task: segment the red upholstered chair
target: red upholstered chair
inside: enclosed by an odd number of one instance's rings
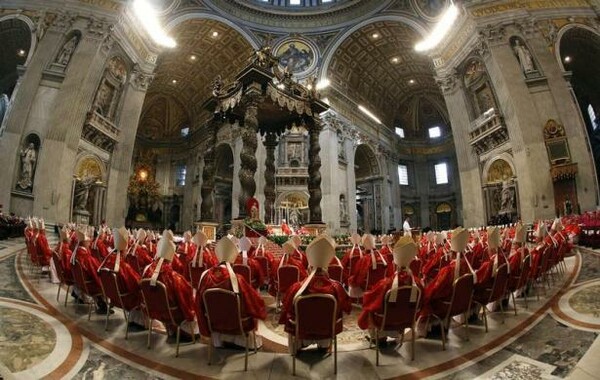
[[[410,262],[409,267],[411,271],[415,276],[420,278],[422,269],[423,261],[417,258],[415,258]]]
[[[384,310],[383,314],[375,313],[371,313],[370,317],[370,321],[376,332],[376,342],[379,341],[379,333],[382,331],[397,331],[401,333],[403,338],[406,327],[412,330],[411,350],[411,360],[414,360],[415,329],[416,317],[419,311],[421,304],[421,291],[418,287],[414,286],[403,286],[398,288],[395,302],[391,302],[389,299],[392,293],[391,289],[387,291],[384,297]],[[417,299],[413,302],[410,301],[411,292],[414,288],[417,293]],[[376,365],[379,365],[379,345],[376,343]]]
[[[247,371],[248,361],[248,343],[249,335],[252,334],[254,339],[255,354],[257,349],[256,341],[255,320],[251,317],[242,318],[242,308],[240,295],[229,290],[218,288],[213,288],[205,291],[202,296],[202,302],[203,302],[211,338],[209,342],[208,359],[209,366],[212,360],[212,352],[213,346],[212,333],[219,333],[233,335],[243,335],[245,338],[245,356],[244,371]],[[200,298],[196,296],[196,302],[200,302]]]
[[[371,264],[367,273],[365,292],[369,290],[382,279],[385,278],[387,270],[387,266],[384,266],[383,263],[377,263],[377,267],[373,270]],[[387,265],[392,265],[391,263]]]
[[[277,273],[277,294],[276,305],[278,305],[281,300],[283,296],[287,291],[294,283],[298,282],[300,277],[299,270],[297,267],[290,265],[284,265],[279,267]]]
[[[67,286],[65,297],[65,301],[64,303],[66,307],[70,288],[74,285],[74,280],[73,282],[72,274],[68,274],[64,270],[62,263],[57,253],[54,250],[52,253],[52,258],[54,262],[57,274],[59,281],[57,295],[57,303],[59,300],[60,290],[63,285]]]
[[[169,299],[166,286],[161,282],[157,280],[156,285],[152,285],[151,279],[142,279],[140,282],[140,289],[143,299],[145,311],[149,320],[148,337],[148,350],[151,343],[152,325],[153,319],[156,319],[164,323],[168,323],[177,326],[176,339],[176,357],[178,357],[179,351],[179,344],[181,325],[185,320],[184,315],[177,305],[171,305]],[[194,338],[193,343],[196,343]]]
[[[265,274],[264,279],[265,283],[268,283],[269,279],[270,268],[268,258],[264,256],[260,256],[254,255],[254,258],[259,262],[262,272]],[[260,284],[263,285],[265,284]]]
[[[530,277],[531,271],[531,256],[527,255],[523,261],[521,265],[520,273],[517,275],[510,274],[507,287],[507,291],[511,293],[512,298],[513,302],[515,315],[517,315],[517,309],[514,294],[514,292],[524,288],[528,283]],[[527,309],[527,297],[526,292],[523,292],[524,300]]]
[[[234,264],[233,267],[233,271],[237,274],[241,275],[251,286],[253,286],[252,281],[253,277],[252,275],[252,271],[249,265],[243,264]]]
[[[337,301],[333,295],[327,294],[310,294],[297,297],[294,301],[295,317],[295,321],[291,321],[295,327],[292,342],[294,348],[298,347],[298,343],[304,340],[317,340],[330,339],[334,347],[334,374],[337,374],[337,336],[343,329],[343,323],[341,318],[337,319]],[[296,357],[298,353],[296,349],[293,349],[293,373],[294,377],[296,373]],[[317,314],[315,310],[319,311]]]
[[[464,315],[467,339],[468,341],[468,317],[467,313],[470,311],[473,292],[473,274],[465,274],[455,280],[452,287],[453,288],[452,295],[449,301],[443,302],[444,308],[443,312],[439,313],[442,315],[430,314],[435,318],[439,320],[442,326],[442,347],[445,351],[446,336],[445,335],[445,327],[450,328],[450,324],[451,318],[457,315]]]
[[[486,333],[488,331],[488,327],[486,307],[488,303],[499,301],[502,314],[502,320],[504,324],[504,311],[501,300],[503,299],[506,293],[508,282],[508,268],[507,264],[502,264],[497,267],[493,284],[491,288],[480,289],[473,294],[473,301],[481,306],[483,313]]]
[[[86,301],[86,297],[82,297],[88,304],[89,308],[88,313],[88,320],[92,319],[91,318],[91,314],[93,305],[95,304],[94,301],[97,297],[102,296],[102,292],[96,292],[92,289],[95,284],[95,280],[85,273],[85,272],[77,259],[75,262],[72,267],[74,281],[77,286],[82,293],[92,299],[91,301],[87,300]]]
[[[126,323],[126,328],[125,339],[129,338],[128,337],[129,316],[131,311],[140,307],[138,294],[128,293],[126,289],[122,289],[118,280],[118,274],[107,268],[101,268],[99,271],[99,277],[101,282],[103,295],[106,303],[108,304],[106,317],[105,330],[107,330],[110,313],[110,307],[115,306],[122,309]]]
[[[327,270],[329,278],[339,282],[341,283],[342,282],[343,274],[343,267],[339,265],[330,265]]]
[[[205,266],[198,266],[194,267],[192,262],[191,261],[188,263],[188,267],[190,275],[191,282],[193,289],[197,289],[203,272],[207,270]]]

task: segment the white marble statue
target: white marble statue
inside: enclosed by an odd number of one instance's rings
[[[96,182],[96,178],[92,176],[87,176],[76,181],[74,196],[74,210],[86,210],[87,201],[89,196],[89,192],[92,186]]]
[[[78,40],[78,36],[74,36],[64,44],[56,59],[56,63],[61,64],[59,65],[67,66],[77,46]]]
[[[29,143],[26,149],[22,149],[20,152],[21,162],[21,173],[20,178],[17,184],[19,188],[24,190],[32,188],[33,174],[34,170],[37,159],[37,153],[35,147],[33,143]]]
[[[521,66],[523,73],[527,74],[535,71],[535,67],[532,56],[530,52],[526,47],[521,44],[519,39],[515,39],[513,48]]]

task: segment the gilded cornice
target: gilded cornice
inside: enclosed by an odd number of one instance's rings
[[[518,11],[534,11],[551,9],[570,8],[590,8],[590,4],[588,0],[518,0],[514,1],[495,1],[477,6],[469,7],[469,14],[476,18],[495,16],[502,13]]]

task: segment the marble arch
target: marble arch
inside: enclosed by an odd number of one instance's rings
[[[36,35],[34,31],[36,27],[35,23],[28,17],[22,14],[9,14],[0,17],[0,23],[9,20],[13,19],[17,19],[25,23],[28,27],[31,33],[31,42],[27,57],[24,66],[28,65],[36,49],[38,40]]]
[[[575,29],[583,29],[591,33],[600,39],[600,32],[589,26],[584,24],[578,23],[569,23],[560,28],[558,32],[553,46],[554,50],[555,57],[560,68],[563,72],[567,70],[565,70],[564,63],[561,57],[561,43],[563,38],[568,31]]]
[[[354,161],[357,173],[356,178],[358,180],[368,177],[379,175],[381,173],[379,160],[378,159],[373,148],[368,144],[365,143],[357,145],[354,153],[355,157]],[[358,158],[364,158],[367,162],[359,162]],[[368,166],[366,168],[362,165],[366,164]],[[361,174],[368,174],[366,175],[358,175]],[[363,168],[365,168],[364,173]]]

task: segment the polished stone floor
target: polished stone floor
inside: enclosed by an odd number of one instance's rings
[[[338,374],[334,377],[332,356],[309,351],[298,356],[297,375],[304,378],[383,379],[395,378],[492,379],[550,379],[555,378],[600,379],[600,316],[600,253],[581,249],[567,260],[567,272],[554,278],[551,288],[540,291],[540,300],[531,292],[526,310],[523,298],[517,298],[518,316],[514,315],[512,304],[504,314],[505,323],[498,312],[490,314],[490,332],[485,333],[482,323],[476,323],[469,328],[470,339],[466,342],[463,326],[450,329],[448,348],[442,352],[440,339],[417,339],[415,361],[410,360],[410,345],[406,343],[398,350],[393,343],[382,349],[381,365],[376,367],[374,351],[370,349],[363,332],[356,326],[357,309],[344,320],[345,330],[339,338]],[[291,359],[287,353],[287,338],[275,322],[277,317],[272,298],[265,295],[269,313],[268,319],[259,325],[259,332],[263,337],[264,347],[249,358],[249,372],[243,372],[243,351],[222,349],[216,351],[213,365],[207,366],[207,346],[202,343],[182,345],[179,358],[174,357],[174,346],[161,334],[153,335],[151,351],[146,348],[147,333],[143,331],[130,332],[129,340],[124,340],[125,322],[119,310],[111,317],[106,332],[104,326],[104,316],[93,314],[89,322],[85,305],[64,304],[64,290],[58,303],[56,299],[57,285],[51,283],[47,277],[29,269],[22,239],[1,242],[0,259],[0,373],[4,379],[42,378],[113,379],[233,378],[279,379],[291,377]]]

